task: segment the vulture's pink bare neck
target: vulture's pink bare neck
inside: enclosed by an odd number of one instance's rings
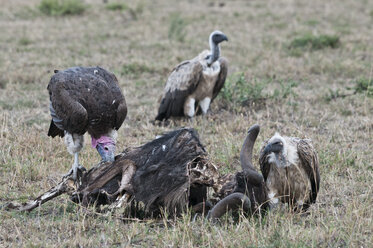
[[[108,136],[101,136],[100,138],[96,139],[93,137],[92,136],[92,141],[91,141],[93,149],[94,147],[95,149],[98,143],[105,145],[109,145],[107,144],[114,145],[115,147],[115,143],[116,143],[114,139]]]

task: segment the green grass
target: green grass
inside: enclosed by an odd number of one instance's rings
[[[81,0],[42,0],[39,6],[39,10],[44,14],[52,16],[77,15],[81,14],[85,11],[87,7]]]
[[[185,28],[187,24],[186,20],[181,17],[180,14],[181,13],[172,13],[170,17],[170,21],[168,33],[168,38],[171,40],[175,40],[181,42],[183,42],[185,39],[186,34],[185,29]]]
[[[128,8],[126,4],[121,2],[111,2],[107,3],[105,8],[109,10],[115,11],[119,11],[126,10]]]
[[[324,97],[324,101],[325,99],[327,103],[328,102],[332,100],[334,100],[338,98],[344,98],[345,96],[345,94],[341,92],[341,89],[335,89],[337,90],[329,89],[328,90],[328,91]]]
[[[317,26],[320,22],[317,20],[308,20],[304,23],[306,24],[313,27]]]
[[[334,100],[338,98],[343,98],[358,94],[365,95],[368,97],[373,98],[373,79],[361,78],[360,78],[353,81],[353,86],[351,87],[345,87],[344,89],[340,89],[340,88],[334,90],[330,89],[328,89],[328,93],[325,95],[324,99],[329,102],[329,101]],[[345,110],[341,111],[344,113],[349,113],[349,111]]]
[[[234,104],[232,105],[239,104],[246,105],[251,102],[255,102],[267,98],[267,95],[262,90],[268,85],[268,81],[260,81],[256,79],[252,80],[253,81],[248,82],[243,73],[239,73],[236,75],[231,76],[227,79],[221,94],[224,99]]]
[[[355,84],[353,88],[356,93],[365,94],[370,97],[373,97],[373,79],[362,78],[355,80]]]
[[[128,64],[124,64],[121,69],[120,72],[122,75],[126,75],[135,77],[139,77],[142,73],[151,73],[155,71],[154,69],[144,64],[134,63],[130,63]]]
[[[327,48],[338,48],[340,45],[340,40],[339,36],[335,35],[317,35],[307,34],[293,39],[290,43],[288,47],[290,50],[301,51],[308,50],[312,51],[319,50]]]
[[[289,97],[296,97],[297,95],[295,91],[293,90],[300,84],[296,81],[292,80],[289,80],[285,82],[284,81],[280,81],[278,82],[280,86],[279,88],[274,89],[273,94],[272,92],[271,98],[276,99],[285,99]]]
[[[29,38],[25,37],[23,37],[19,40],[19,44],[22,46],[26,46],[32,43],[32,42]]]
[[[255,79],[249,80],[245,77],[244,73],[236,73],[235,75],[231,75],[226,81],[223,90],[222,88],[221,96],[233,110],[237,105],[243,106],[262,105],[268,100],[281,101],[290,97],[294,97],[298,95],[294,92],[294,88],[298,86],[297,82],[291,80],[287,81],[279,80],[276,81],[272,79]]]

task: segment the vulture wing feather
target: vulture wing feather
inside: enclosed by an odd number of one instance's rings
[[[81,104],[77,99],[70,97],[69,89],[69,85],[64,83],[65,81],[70,83],[68,75],[61,74],[63,73],[58,73],[53,76],[48,86],[49,94],[50,92],[51,107],[50,107],[52,118],[53,126],[51,123],[52,128],[56,127],[60,129],[62,126],[64,131],[65,130],[70,133],[85,134],[88,118],[87,111]],[[49,133],[54,132],[50,129]]]
[[[270,171],[270,166],[268,162],[267,161],[266,154],[264,154],[264,149],[266,145],[267,145],[269,140],[266,140],[260,151],[259,161],[260,167],[260,169],[265,181],[267,180],[268,175]]]
[[[298,150],[298,155],[301,162],[306,172],[309,177],[311,185],[311,188],[310,203],[315,203],[318,192],[320,183],[319,164],[317,154],[310,141],[308,140],[303,139],[301,140],[300,140],[297,146]]]
[[[220,72],[218,78],[214,87],[213,92],[212,101],[214,100],[223,87],[227,76],[228,68],[228,61],[223,57],[222,57],[218,60],[220,64]]]
[[[126,117],[127,113],[127,106],[125,101],[123,101],[118,107],[116,111],[117,112],[115,124],[114,126],[117,131],[123,123]]]
[[[62,123],[62,119],[59,118],[56,114],[54,109],[52,105],[52,103],[50,103],[50,113],[52,117],[48,133],[48,136],[52,136],[53,137],[57,136],[64,137],[64,133]]]

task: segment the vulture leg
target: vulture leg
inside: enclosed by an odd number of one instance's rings
[[[76,152],[74,155],[74,164],[72,165],[73,179],[76,180],[77,178],[77,173],[79,165],[79,157],[78,159],[79,152]]]
[[[71,173],[72,175],[72,177],[75,182],[77,179],[78,169],[84,170],[83,169],[85,168],[83,167],[79,164],[79,160],[78,156],[79,152],[78,152],[74,154],[74,164],[73,162],[72,167],[69,171],[69,172],[62,176],[64,177],[69,176]]]
[[[205,116],[209,108],[211,100],[211,98],[207,97],[205,98],[201,101],[200,102],[199,104],[201,108],[203,116],[204,114]]]
[[[247,213],[251,210],[251,202],[249,198],[245,195],[241,193],[234,193],[229,195],[217,203],[209,212],[207,216],[208,219],[216,220],[217,219],[224,215],[224,214],[230,210],[236,210],[242,207],[243,211]]]
[[[195,113],[195,99],[190,97],[188,97],[184,105],[184,115],[190,118],[193,118]]]
[[[73,134],[69,134],[67,131],[65,134],[65,142],[67,146],[67,150],[68,150],[70,154],[74,155],[74,162],[71,169],[66,175],[70,175],[72,172],[73,180],[77,180],[77,173],[79,168],[83,168],[79,165],[79,153],[83,146],[84,139],[84,135]]]

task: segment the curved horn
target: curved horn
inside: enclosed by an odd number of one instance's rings
[[[261,184],[263,180],[263,176],[257,172],[252,164],[252,153],[254,144],[260,130],[260,126],[258,124],[254,124],[256,125],[251,126],[245,139],[240,153],[240,158],[241,166],[243,171],[247,177],[247,180],[251,183],[256,185],[260,185]]]
[[[217,203],[209,212],[206,219],[210,219],[215,220],[219,218],[224,215],[224,214],[230,210],[235,210],[241,207],[245,213],[247,213],[252,210],[251,209],[251,202],[249,198],[245,195],[241,193],[234,193],[229,195]]]
[[[241,149],[240,156],[240,160],[242,169],[246,172],[250,169],[254,169],[254,167],[252,164],[252,152],[255,141],[258,135],[260,130],[260,126],[258,124],[254,124],[256,125],[251,126],[245,139]]]

